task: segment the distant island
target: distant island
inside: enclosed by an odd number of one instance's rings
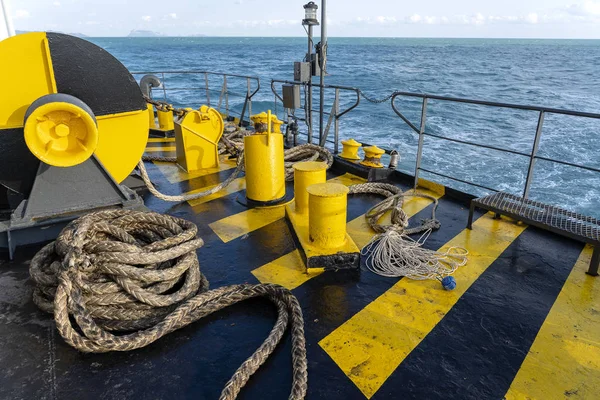
[[[127,37],[136,38],[140,38],[167,37],[172,37],[174,36],[163,34],[163,33],[147,30],[132,30],[128,35]],[[186,37],[205,37],[208,35],[202,34],[193,34],[189,35],[186,35]]]
[[[165,37],[166,35],[156,32],[148,30],[132,30],[128,35],[127,37]]]

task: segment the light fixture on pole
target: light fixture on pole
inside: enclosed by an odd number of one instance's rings
[[[318,7],[315,3],[311,1],[303,6],[305,11],[305,17],[302,22],[303,25],[308,26],[312,26],[319,25],[319,23],[317,19],[317,13]]]

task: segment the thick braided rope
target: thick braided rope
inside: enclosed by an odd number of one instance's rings
[[[138,162],[138,168],[143,181],[153,195],[164,201],[173,202],[180,202],[194,200],[208,196],[218,192],[222,190],[230,184],[234,180],[235,180],[244,168],[244,155],[242,152],[238,159],[236,169],[229,176],[226,180],[215,186],[202,192],[178,195],[167,195],[159,192],[153,184],[148,174],[143,161]]]
[[[238,155],[237,166],[231,175],[224,181],[210,189],[200,192],[190,194],[174,195],[167,195],[162,193],[155,187],[150,178],[144,165],[144,161],[176,161],[175,159],[163,158],[159,159],[153,158],[156,156],[144,156],[143,160],[138,163],[138,168],[143,181],[153,195],[164,201],[175,202],[191,201],[211,195],[222,190],[238,177],[244,168],[244,153],[241,149]],[[293,165],[299,162],[321,159],[327,163],[328,169],[333,163],[333,155],[326,149],[316,145],[308,144],[304,144],[284,151],[286,180],[293,180]]]
[[[265,362],[281,339],[289,323],[291,327],[292,345],[293,381],[290,399],[304,399],[307,388],[307,366],[302,311],[296,299],[289,290],[274,284],[246,284],[230,286],[208,291],[208,282],[200,272],[196,251],[204,242],[196,237],[197,227],[190,221],[154,213],[119,210],[109,210],[90,214],[72,222],[61,232],[56,241],[44,247],[33,259],[30,266],[30,275],[35,284],[34,301],[42,310],[53,314],[59,331],[66,342],[82,352],[126,351],[141,348],[176,330],[228,306],[253,297],[266,297],[274,303],[278,311],[277,321],[266,340],[238,369],[224,387],[219,399],[234,399],[253,373]],[[112,331],[125,332],[115,336]]]
[[[290,148],[284,152],[284,157],[286,172],[286,180],[293,180],[294,176],[294,172],[293,165],[299,162],[320,160],[326,163],[328,169],[332,166],[334,159],[330,151],[323,147],[312,144],[303,144]]]

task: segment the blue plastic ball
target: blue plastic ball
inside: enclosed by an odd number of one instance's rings
[[[453,290],[455,289],[457,284],[456,281],[453,276],[446,276],[448,277],[444,277],[441,282],[443,287],[447,290]]]

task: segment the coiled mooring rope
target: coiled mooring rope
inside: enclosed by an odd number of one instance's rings
[[[89,214],[70,223],[60,234],[57,239],[40,250],[30,264],[30,275],[35,284],[34,301],[42,310],[53,314],[58,330],[66,342],[80,351],[98,353],[113,351],[126,351],[141,348],[176,330],[228,306],[253,297],[266,297],[274,303],[278,311],[277,321],[266,340],[235,372],[222,391],[220,399],[234,399],[253,373],[265,362],[281,339],[289,323],[291,327],[293,376],[290,399],[304,399],[307,388],[307,363],[302,312],[299,303],[289,290],[274,284],[243,284],[224,287],[208,291],[208,282],[200,271],[196,251],[204,242],[196,237],[197,227],[189,221],[156,213],[121,210],[109,210]]]
[[[455,272],[457,268],[466,264],[468,251],[459,247],[452,247],[443,252],[426,249],[422,246],[432,230],[440,229],[440,224],[435,215],[438,205],[438,201],[435,197],[413,191],[402,192],[399,188],[390,184],[380,183],[366,183],[351,186],[349,194],[366,193],[383,195],[387,198],[368,210],[365,216],[370,227],[378,234],[362,249],[361,253],[368,256],[366,260],[366,265],[369,270],[379,275],[389,277],[405,277],[416,280],[433,279],[441,280]],[[434,204],[431,218],[423,220],[418,226],[409,229],[409,219],[402,207],[405,197],[420,197],[432,200]],[[380,218],[387,212],[391,212],[391,224],[384,225],[379,223]],[[412,239],[409,234],[424,233],[418,240]],[[445,288],[454,288],[443,282]]]

